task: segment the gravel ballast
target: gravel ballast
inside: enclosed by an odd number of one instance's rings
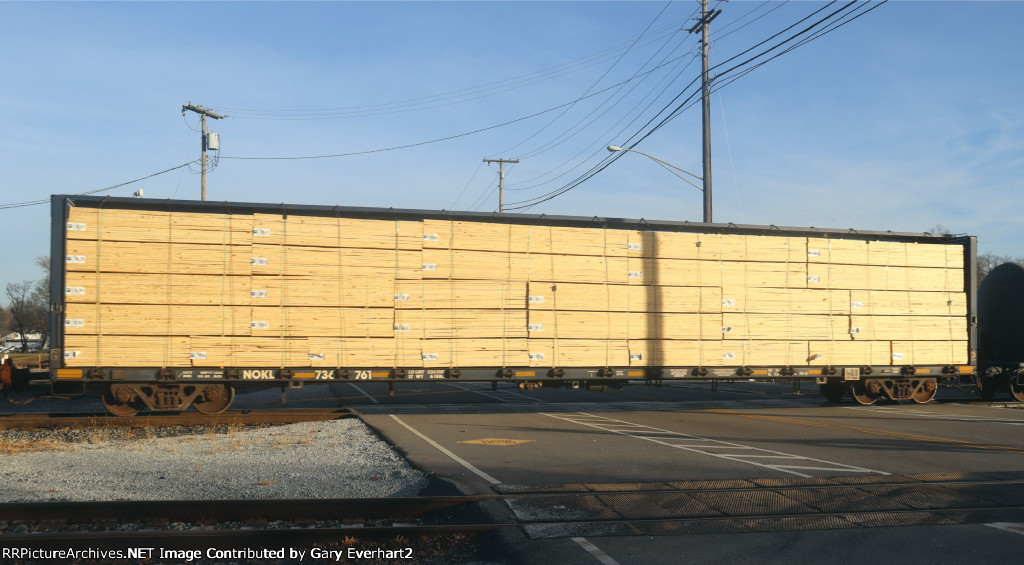
[[[0,502],[66,501],[242,499],[267,498],[332,498],[416,496],[428,483],[426,476],[411,466],[357,418],[276,426],[194,429],[173,437],[161,437],[162,433],[123,434],[116,430],[98,431],[83,438],[63,437],[61,430],[32,432],[32,440],[53,445],[55,449],[0,455]]]

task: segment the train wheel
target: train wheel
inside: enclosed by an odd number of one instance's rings
[[[212,415],[221,413],[229,407],[233,401],[234,397],[234,388],[228,385],[210,385],[205,388],[200,396],[194,401],[193,405],[198,412],[205,414]]]
[[[115,416],[132,416],[136,414],[140,411],[141,407],[136,399],[132,398],[131,393],[125,389],[114,391],[109,387],[102,393],[102,401],[109,413]]]
[[[863,381],[859,381],[852,384],[850,388],[851,395],[858,404],[867,406],[875,403],[880,396],[878,393],[871,393],[866,385]]]
[[[1010,393],[1012,397],[1018,401],[1024,402],[1024,386],[1010,383],[1009,388]]]
[[[934,379],[928,379],[921,383],[918,389],[912,395],[913,400],[918,403],[926,403],[932,400],[936,396],[938,388],[937,383]]]
[[[841,403],[847,391],[848,387],[844,383],[831,382],[827,382],[819,385],[819,389],[822,395],[831,403],[836,404]]]

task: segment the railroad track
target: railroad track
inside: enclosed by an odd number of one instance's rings
[[[138,428],[168,426],[239,425],[270,425],[329,420],[354,417],[354,412],[345,408],[334,409],[316,408],[289,408],[285,409],[230,410],[214,415],[207,415],[192,411],[176,413],[143,413],[133,416],[111,416],[105,413],[17,413],[0,415],[0,429],[13,430],[24,430],[54,428]]]
[[[277,548],[371,536],[406,536],[480,532],[497,528],[521,528],[531,539],[623,535],[684,535],[1004,522],[1024,521],[1024,472],[937,474],[667,482],[615,484],[499,485],[495,493],[473,496],[313,500],[150,501],[16,503],[0,504],[0,546],[48,548],[76,547],[111,548],[140,547],[180,548],[215,547]],[[477,504],[490,504],[488,512],[479,512]]]

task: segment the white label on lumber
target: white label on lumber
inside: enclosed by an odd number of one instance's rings
[[[73,264],[84,264],[86,261],[86,257],[83,255],[66,255],[66,263]]]
[[[722,305],[725,306],[735,306],[735,299],[723,299],[722,301]]]
[[[194,351],[190,353],[190,360],[207,360],[207,351]]]
[[[86,225],[87,224],[83,223],[67,222],[67,231],[86,231]]]
[[[64,359],[74,359],[82,353],[79,351],[65,351],[64,354]]]
[[[425,361],[437,361],[438,359],[438,354],[436,353],[422,353],[422,360]]]
[[[628,278],[642,278],[642,271],[628,271]]]
[[[85,287],[70,286],[66,288],[66,295],[85,295]]]
[[[268,329],[270,324],[266,321],[251,321],[251,329]]]
[[[528,303],[543,303],[544,301],[544,296],[540,295],[531,295],[529,296],[528,297]]]
[[[267,237],[271,235],[271,230],[268,228],[253,228],[252,232],[254,236]]]
[[[808,282],[819,282],[820,278],[819,275],[809,275],[807,278]]]
[[[407,324],[394,324],[394,331],[411,331],[411,325]]]
[[[321,353],[310,353],[309,356],[309,361],[325,360],[325,355]]]
[[[253,257],[251,263],[252,265],[257,266],[268,266],[268,259],[264,257]]]
[[[251,298],[266,298],[267,296],[267,291],[265,290],[257,290],[253,289],[252,291],[251,289]]]
[[[892,353],[892,359],[897,360],[901,360],[905,357],[903,353]]]
[[[851,302],[850,306],[851,306],[852,309],[864,308],[864,303],[855,301],[856,302]]]
[[[85,323],[84,324],[84,319],[77,319],[67,318],[65,321],[65,327],[84,327]]]
[[[819,257],[821,252],[817,249],[808,249],[807,254],[808,256],[813,257]]]
[[[528,331],[543,331],[543,324],[528,324]]]
[[[532,361],[543,361],[545,357],[545,353],[529,353],[529,359]]]
[[[629,356],[630,361],[641,361],[642,359],[642,354],[640,353],[630,353]]]
[[[400,302],[404,302],[409,300],[411,295],[407,294],[395,294],[394,297],[394,301]]]
[[[723,326],[722,329],[722,333],[727,333],[732,331],[733,327],[729,326]]]
[[[724,361],[725,360],[733,360],[737,357],[735,357],[735,353],[730,352],[722,353]]]
[[[437,271],[437,264],[435,263],[423,263],[421,268],[425,271]]]
[[[423,236],[423,240],[426,241],[439,241],[439,235],[437,234],[424,233]]]
[[[860,327],[851,327],[850,330],[850,334],[854,334],[861,333],[859,332],[863,329]]]
[[[640,243],[628,243],[627,246],[628,250],[632,250],[637,251],[642,250],[642,244]]]

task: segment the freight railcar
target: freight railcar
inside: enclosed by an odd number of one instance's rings
[[[51,355],[47,384],[54,393],[73,394],[98,386],[111,413],[130,416],[141,409],[223,411],[239,387],[290,387],[312,382],[443,380],[514,381],[524,386],[620,386],[629,381],[744,379],[814,379],[831,401],[849,394],[862,405],[884,398],[931,401],[939,384],[974,380],[976,359],[975,237],[963,236],[558,216],[70,196],[52,196]]]
[[[1016,400],[1024,401],[1024,264],[1011,262],[997,266],[983,280],[979,289],[979,370],[982,395],[990,398],[999,389],[1007,389]]]

